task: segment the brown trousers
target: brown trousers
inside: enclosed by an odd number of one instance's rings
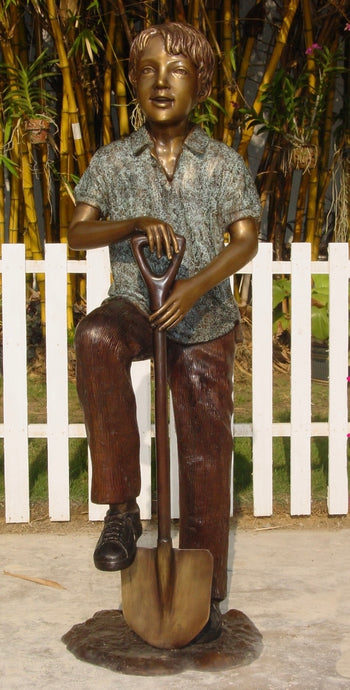
[[[232,381],[236,334],[232,331],[226,335],[210,342],[186,346],[167,339],[168,379],[172,394],[178,447],[180,509],[179,548],[205,548],[210,550],[214,558],[213,597],[219,600],[225,599],[227,588],[227,566],[229,523],[232,440],[231,421],[233,405],[232,400]],[[122,298],[115,298],[105,302],[81,321],[76,331],[77,387],[84,414],[93,467],[91,497],[95,503],[122,503],[136,498],[140,492],[139,437],[136,416],[136,404],[130,376],[131,361],[152,357],[152,331],[147,317],[136,305]]]

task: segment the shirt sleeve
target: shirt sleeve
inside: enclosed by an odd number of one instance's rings
[[[75,199],[77,203],[85,203],[98,208],[101,212],[101,217],[106,218],[108,214],[108,198],[107,193],[108,185],[105,183],[106,167],[103,162],[104,157],[102,148],[95,153],[89,165],[83,174],[74,191]]]
[[[232,149],[230,159],[226,164],[224,173],[222,177],[222,183],[220,199],[220,211],[225,227],[238,220],[252,216],[258,223],[261,216],[261,204],[257,190],[249,169],[240,155]]]

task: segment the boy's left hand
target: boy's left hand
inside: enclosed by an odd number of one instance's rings
[[[182,320],[197,300],[198,296],[191,283],[191,279],[184,279],[175,281],[171,294],[166,300],[161,308],[149,316],[150,324],[154,327],[163,330],[174,327]]]
[[[150,316],[150,324],[161,330],[172,328],[180,322],[198,299],[216,285],[237,271],[255,256],[258,247],[257,226],[254,219],[247,217],[233,222],[227,229],[230,235],[230,242],[208,265],[190,278],[176,281],[170,295],[166,300],[161,308]]]

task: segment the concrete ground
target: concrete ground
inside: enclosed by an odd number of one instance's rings
[[[1,580],[0,599],[1,612],[0,635],[0,685],[2,689],[71,690],[154,689],[204,688],[247,690],[325,690],[350,688],[350,528],[291,529],[287,527],[232,530],[230,542],[229,575],[229,596],[222,609],[237,609],[246,614],[262,634],[264,646],[261,656],[249,665],[216,672],[188,671],[179,674],[157,677],[123,675],[79,660],[67,650],[60,638],[74,625],[83,622],[96,612],[120,607],[120,575],[96,571],[92,562],[92,553],[101,525],[95,525],[86,531],[61,533],[4,533],[0,535]],[[59,583],[65,589],[58,589],[7,575],[3,572],[47,579]],[[155,546],[156,532],[148,528],[141,540],[142,545]]]

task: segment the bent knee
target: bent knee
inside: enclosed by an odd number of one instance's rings
[[[112,330],[110,322],[107,316],[101,309],[97,308],[82,319],[77,326],[74,341],[76,351],[99,344],[104,341],[110,341],[112,334],[116,336],[115,324]]]

